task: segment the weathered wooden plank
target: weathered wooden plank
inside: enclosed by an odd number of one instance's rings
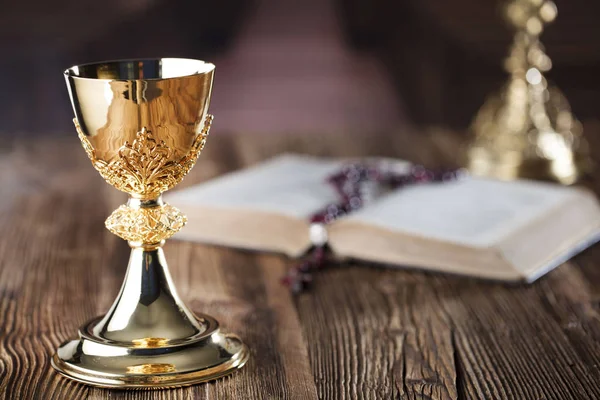
[[[598,256],[599,247],[594,247],[575,259],[540,282],[537,287],[542,305],[550,317],[554,319],[571,345],[572,349],[582,361],[581,365],[573,366],[581,373],[592,377],[600,383],[600,312],[597,299],[598,282],[591,279],[583,273],[583,269],[578,268],[580,261],[594,255]],[[594,265],[599,265],[597,260]]]
[[[319,274],[312,292],[298,296],[298,307],[308,343],[313,369],[321,398],[373,399],[394,398],[432,398],[455,399],[457,395],[452,334],[448,321],[426,281],[417,273],[345,265]]]
[[[98,312],[94,299],[88,295],[97,291],[97,278],[92,274],[103,271],[103,265],[110,261],[110,250],[113,243],[97,225],[102,223],[102,206],[101,195],[95,202],[99,209],[87,209],[84,198],[73,196],[75,192],[44,187],[16,200],[13,208],[3,213],[3,222],[0,227],[2,237],[5,244],[0,255],[0,285],[4,293],[0,301],[3,305],[0,334],[4,361],[7,365],[7,373],[3,377],[0,390],[8,399],[42,398],[48,393],[56,392],[59,397],[66,398],[85,395],[88,391],[86,387],[62,381],[50,370],[49,359],[60,342],[75,333],[77,326]],[[76,172],[63,178],[84,178]]]
[[[597,384],[598,376],[589,363],[579,356],[561,327],[544,306],[544,298],[557,288],[546,291],[546,281],[562,274],[572,275],[574,271],[568,271],[568,265],[563,267],[536,284],[511,286],[494,283],[459,281],[453,285],[443,284],[451,300],[442,303],[453,321],[461,364],[465,366],[466,390],[473,396],[483,390],[495,397],[510,398],[592,398],[599,396]]]

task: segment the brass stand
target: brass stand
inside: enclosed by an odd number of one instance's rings
[[[111,232],[127,241],[132,249],[126,276],[119,295],[106,315],[90,321],[79,329],[79,338],[63,343],[52,358],[53,367],[68,378],[99,387],[135,389],[149,389],[188,385],[213,379],[234,371],[244,365],[249,355],[248,349],[237,336],[221,333],[217,320],[207,315],[195,316],[182,302],[176,292],[162,250],[163,243],[185,225],[186,217],[176,208],[162,202],[161,194],[178,184],[195,164],[205,144],[212,118],[207,112],[211,93],[214,65],[195,60],[177,59],[150,59],[89,64],[70,68],[65,74],[76,117],[74,122],[82,144],[93,165],[107,182],[132,196],[127,203],[114,211],[105,222]]]
[[[552,63],[539,39],[544,24],[554,20],[557,12],[555,4],[548,0],[510,0],[505,7],[507,19],[516,30],[513,45],[504,66],[510,75],[509,81],[500,93],[489,98],[479,111],[471,127],[474,137],[468,152],[469,168],[473,174],[506,179],[521,177],[554,180],[564,184],[572,184],[591,168],[587,144],[582,134],[582,125],[572,114],[568,102],[559,89],[548,85],[543,73],[551,69]]]

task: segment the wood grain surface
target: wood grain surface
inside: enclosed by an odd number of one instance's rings
[[[212,383],[163,391],[125,391],[96,389],[61,378],[52,370],[49,360],[58,344],[75,334],[79,325],[108,309],[122,282],[128,254],[128,246],[103,228],[103,219],[126,198],[104,183],[88,162],[75,134],[60,139],[31,141],[17,140],[0,155],[0,317],[0,399],[437,399],[600,399],[600,246],[593,247],[532,285],[509,285],[457,277],[347,263],[318,273],[312,291],[293,298],[278,280],[292,261],[278,255],[248,252],[171,240],[164,248],[180,295],[192,309],[216,316],[226,330],[238,333],[251,348],[251,360],[241,371]],[[412,134],[307,136],[213,135],[198,163],[181,188],[253,163],[284,151],[343,156],[377,155],[401,157],[434,166],[454,164],[460,139],[448,133],[433,131]]]

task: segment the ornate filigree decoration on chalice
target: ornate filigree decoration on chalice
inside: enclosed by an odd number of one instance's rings
[[[552,63],[539,39],[545,25],[556,19],[557,11],[555,4],[549,0],[509,0],[505,7],[506,18],[516,31],[510,53],[505,62],[505,67],[510,76],[506,86],[498,93],[488,98],[477,114],[471,127],[474,138],[468,150],[469,168],[473,174],[506,179],[521,177],[549,179],[565,184],[572,184],[591,167],[587,143],[582,134],[582,124],[573,116],[568,102],[559,89],[549,84],[543,74],[551,69]]]

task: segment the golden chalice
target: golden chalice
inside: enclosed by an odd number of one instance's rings
[[[160,195],[178,184],[194,165],[205,143],[212,119],[208,113],[214,72],[214,64],[188,59],[147,59],[140,60],[105,62],[75,66],[64,72],[75,115],[75,125],[83,146],[93,165],[107,182],[130,195],[128,202],[113,212],[106,221],[106,227],[113,233],[127,241],[132,249],[125,279],[117,298],[107,314],[90,321],[79,329],[79,338],[63,343],[52,358],[52,365],[62,374],[77,381],[101,387],[132,388],[159,388],[188,385],[217,378],[242,367],[248,357],[248,349],[238,337],[222,333],[216,320],[208,315],[195,315],[185,306],[176,293],[162,250],[165,241],[184,226],[186,218],[178,209],[163,202]]]

